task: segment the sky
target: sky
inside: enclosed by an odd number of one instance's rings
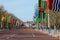
[[[32,21],[33,19],[33,17],[35,10],[34,6],[38,3],[38,0],[0,0],[0,5],[4,6],[4,9],[13,14],[20,19],[25,22],[28,21]]]

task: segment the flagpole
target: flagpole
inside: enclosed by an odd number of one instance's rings
[[[48,11],[48,33],[49,35],[51,30],[50,29],[50,19],[49,15],[50,17],[49,12],[49,8]]]
[[[8,25],[8,15],[6,16],[7,20],[6,18],[7,26],[7,30],[9,30]]]
[[[42,32],[43,30],[43,25],[44,27],[43,22],[43,11],[42,14]],[[43,0],[42,0],[42,4],[41,2],[43,8],[44,8],[44,4]]]
[[[48,10],[48,28],[50,28],[50,21],[49,23],[50,20],[49,15],[50,17],[49,12],[49,8]]]

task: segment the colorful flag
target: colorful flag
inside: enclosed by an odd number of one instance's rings
[[[46,14],[47,13],[43,12],[43,21],[46,21]]]
[[[44,9],[47,9],[47,1],[44,1]]]
[[[8,16],[9,19],[12,19],[12,16]]]
[[[40,17],[37,16],[35,20],[36,23],[40,23]]]
[[[41,8],[41,4],[42,0],[39,0],[39,8]]]
[[[59,3],[59,11],[60,9],[60,1]]]
[[[6,16],[4,15],[2,15],[2,22],[6,22]]]
[[[39,14],[35,19],[35,21],[36,23],[40,23],[40,11]]]
[[[38,16],[39,14],[39,10],[40,9],[36,8],[35,15]]]
[[[40,9],[36,8],[33,18],[35,21],[36,17],[40,16],[39,15],[39,10]]]
[[[59,5],[60,1],[58,0],[54,0],[52,6],[52,10],[56,12],[60,11],[59,10]]]
[[[14,26],[14,19],[12,19],[11,22],[12,26]]]
[[[35,12],[33,18],[35,18],[39,15],[39,11],[38,7],[36,7]]]
[[[8,16],[7,21],[9,23],[11,23],[12,17],[13,16]]]
[[[48,0],[48,7],[51,11],[52,9],[53,0]]]
[[[59,12],[59,8],[60,0],[48,0],[48,7],[51,11],[52,10],[56,12]]]
[[[40,12],[44,12],[44,8],[40,8]]]

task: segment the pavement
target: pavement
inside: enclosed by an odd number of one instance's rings
[[[60,40],[59,38],[53,37],[49,35],[48,35],[45,33],[38,31],[37,31],[33,29],[26,29],[28,28],[24,29],[12,30],[1,32],[0,33],[0,40]]]
[[[39,29],[41,30],[35,29],[37,31],[47,34],[53,37],[56,37],[60,38],[60,30],[51,30],[53,29],[50,30],[46,29],[48,30],[44,29],[45,30]],[[50,31],[50,32],[49,33],[49,31]]]

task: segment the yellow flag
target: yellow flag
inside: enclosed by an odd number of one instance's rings
[[[6,16],[4,15],[2,15],[2,21],[5,22],[6,20]]]

